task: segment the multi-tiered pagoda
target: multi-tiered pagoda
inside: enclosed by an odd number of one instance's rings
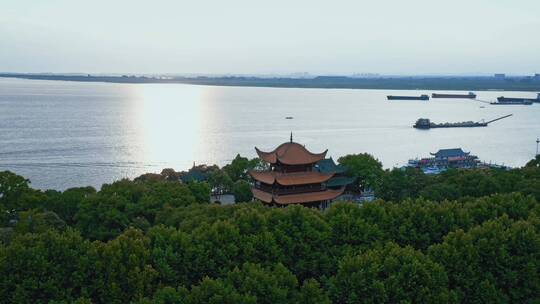
[[[255,181],[252,191],[255,198],[265,203],[273,205],[282,206],[293,204],[301,204],[305,206],[320,208],[322,209],[327,207],[328,203],[343,193],[345,187],[333,188],[327,188],[327,183],[335,174],[335,172],[321,172],[316,164],[325,158],[327,151],[320,153],[313,153],[309,151],[303,146],[292,141],[291,135],[291,141],[282,144],[274,150],[270,152],[264,152],[255,147],[258,156],[269,165],[269,171],[250,171],[249,173]]]

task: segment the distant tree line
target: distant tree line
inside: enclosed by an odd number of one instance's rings
[[[31,188],[27,179],[7,171],[0,173],[0,303],[386,303],[539,303],[540,297],[540,157],[536,158],[522,168],[505,171],[492,169],[449,171],[437,176],[427,176],[417,170],[383,170],[373,157],[363,154],[342,157],[339,162],[347,166],[349,175],[358,177],[357,188],[369,185],[381,199],[360,205],[342,201],[323,211],[301,207],[273,208],[254,202],[223,206],[210,203],[209,197],[220,178],[198,181],[182,182],[179,173],[172,170],[104,185],[99,191],[91,187],[73,188],[63,191],[42,191]],[[212,174],[226,175],[233,183],[248,182],[245,170],[259,166],[239,156],[228,167],[214,168]]]
[[[344,76],[320,76],[309,78],[271,77],[232,76],[214,77],[210,76],[186,77],[181,76],[171,77],[153,77],[129,75],[117,76],[87,75],[35,74],[22,74],[0,73],[0,77],[47,80],[87,82],[136,83],[180,83],[200,85],[267,87],[312,88],[336,88],[359,89],[440,90],[462,90],[466,91],[477,90],[529,91],[540,91],[540,78],[532,76],[524,76],[506,77],[501,79],[489,76],[448,76],[434,77],[416,76],[370,77],[360,78]]]

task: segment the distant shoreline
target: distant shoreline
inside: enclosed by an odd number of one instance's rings
[[[209,77],[202,76],[196,77],[184,77],[180,76],[170,77],[124,76],[65,75],[59,74],[28,74],[0,73],[1,78],[17,78],[22,79],[86,82],[125,83],[133,84],[150,83],[223,86],[262,87],[285,88],[315,88],[338,89],[376,89],[399,90],[449,90],[472,91],[488,91],[492,90],[503,91],[523,91],[540,92],[540,78],[527,76],[498,78],[489,76],[436,76],[432,77],[422,76],[402,76],[363,78],[356,78],[344,76],[319,76],[312,78],[277,77],[273,78],[235,76]]]

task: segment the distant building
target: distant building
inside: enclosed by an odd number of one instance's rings
[[[465,152],[460,148],[455,148],[451,149],[442,149],[434,153],[429,153],[434,157],[410,160],[409,159],[408,166],[410,167],[419,168],[427,174],[437,174],[450,168],[465,169],[477,168],[480,164],[478,157],[474,155],[470,155],[470,152]]]
[[[442,149],[434,153],[429,153],[434,156],[436,166],[444,168],[473,168],[477,166],[478,160],[477,156],[471,155],[470,156],[470,152],[465,152],[460,148],[455,148],[451,149]]]

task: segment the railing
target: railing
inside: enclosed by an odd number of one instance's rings
[[[273,193],[278,195],[291,194],[296,194],[309,192],[320,191],[326,190],[326,187],[323,185],[310,186],[298,187],[294,187],[288,188],[280,187],[280,188],[269,186],[262,184],[260,184],[255,186],[255,188],[266,192]]]

